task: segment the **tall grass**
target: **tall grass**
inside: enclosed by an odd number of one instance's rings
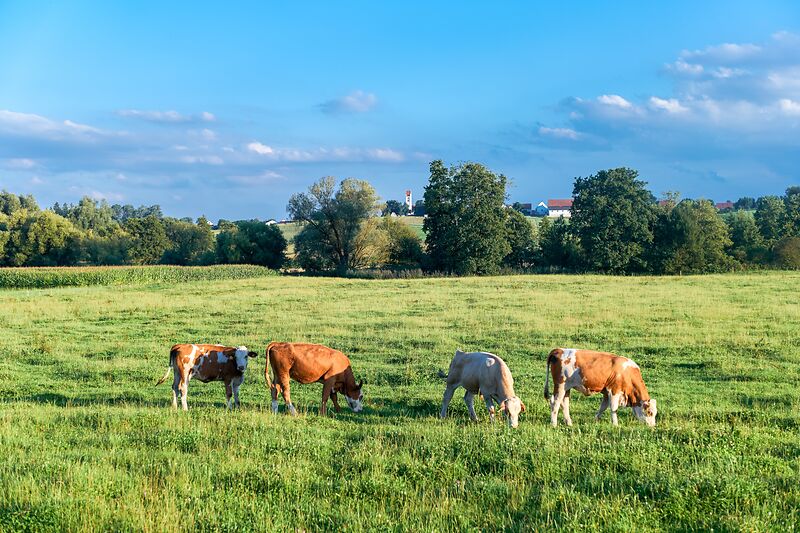
[[[795,294],[800,275],[789,271],[686,277],[525,276],[392,280],[280,277],[160,286],[75,287],[0,292],[0,531],[113,531],[476,530],[702,530],[793,531],[800,520],[800,317]],[[555,346],[603,349],[630,356],[640,365],[651,394],[660,401],[658,426],[651,431],[623,409],[620,428],[592,421],[600,399],[572,396],[573,427],[549,428],[548,406],[542,398],[546,353]],[[365,378],[366,411],[317,416],[322,386],[292,384],[292,397],[302,414],[296,418],[270,414],[262,351],[270,340],[323,342],[350,355],[357,378]],[[481,407],[477,425],[469,422],[462,400],[454,399],[448,421],[436,419],[444,386],[435,372],[446,367],[456,348],[493,351],[507,360],[527,409],[516,432],[499,423],[491,427]],[[169,386],[152,386],[167,366],[169,345],[179,341],[241,343],[260,352],[248,368],[240,412],[225,412],[222,384],[191,382],[188,413],[171,411]]]
[[[276,272],[265,267],[253,265],[219,265],[199,267],[161,266],[80,267],[0,268],[0,288],[45,288],[75,286],[110,285],[129,285],[159,283],[174,283],[198,281],[255,278],[275,275]]]

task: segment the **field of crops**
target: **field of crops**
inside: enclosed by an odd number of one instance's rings
[[[799,273],[767,272],[692,277],[520,276],[457,279],[363,280],[275,276],[245,279],[105,286],[0,290],[0,494],[0,531],[124,530],[153,531],[415,530],[419,531],[569,528],[579,530],[796,530],[800,521],[800,338]],[[222,384],[191,382],[188,413],[172,412],[169,385],[153,386],[167,367],[169,346],[181,340],[245,344],[261,353],[269,340],[322,342],[348,353],[358,378],[365,378],[366,411],[317,416],[322,385],[293,386],[292,395],[301,416],[270,415],[262,355],[251,362],[241,393],[243,409],[226,413]],[[651,431],[623,409],[619,428],[592,420],[600,398],[572,398],[573,427],[551,428],[542,392],[547,351],[557,346],[605,349],[635,358],[659,407],[659,425]],[[459,393],[451,404],[451,419],[436,419],[444,384],[435,375],[458,349],[489,350],[506,358],[527,408],[517,430],[489,422],[481,408],[477,425],[469,422]]]
[[[0,268],[0,289],[18,288],[46,288],[76,286],[111,285],[172,284],[181,282],[253,278],[277,275],[276,271],[256,265],[217,265],[205,267],[160,266],[122,267],[53,267],[31,268]]]

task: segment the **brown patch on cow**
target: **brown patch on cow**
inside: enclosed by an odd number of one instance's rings
[[[639,368],[625,365],[630,359],[624,357],[620,357],[612,353],[586,350],[578,350],[575,355],[577,366],[580,370],[584,386],[590,393],[595,393],[609,390],[611,394],[623,393],[625,404],[632,407],[639,406],[642,401],[650,400],[650,396],[644,382]]]

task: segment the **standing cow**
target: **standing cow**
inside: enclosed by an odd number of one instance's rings
[[[499,357],[491,353],[481,352],[465,353],[457,349],[450,365],[448,374],[440,373],[440,377],[447,378],[447,385],[444,394],[440,417],[446,418],[448,406],[456,389],[462,385],[466,390],[464,398],[470,417],[474,422],[478,419],[474,409],[474,394],[482,394],[490,415],[490,421],[494,421],[495,413],[494,400],[500,405],[500,410],[507,415],[508,423],[512,428],[517,428],[519,420],[519,414],[525,411],[525,407],[522,401],[515,395],[512,375],[506,363]]]
[[[349,359],[341,352],[319,344],[271,342],[266,349],[267,363],[265,369],[265,379],[271,393],[273,413],[278,413],[278,395],[282,393],[288,412],[292,415],[296,415],[296,410],[291,401],[290,390],[290,378],[302,384],[323,383],[322,399],[320,414],[324,416],[329,397],[333,402],[336,412],[340,411],[336,393],[342,393],[350,408],[355,412],[360,412],[363,407],[363,382],[356,383]],[[271,366],[274,376],[274,382],[270,379],[269,372]]]
[[[239,389],[244,379],[244,374],[250,357],[256,357],[256,352],[251,352],[244,346],[234,347],[212,344],[177,344],[171,347],[169,367],[164,375],[155,385],[159,385],[167,380],[171,369],[174,375],[173,389],[173,408],[177,409],[177,396],[180,391],[182,407],[184,411],[188,411],[187,398],[189,381],[194,377],[203,382],[218,381],[223,381],[225,385],[227,409],[232,408],[231,399],[233,395],[235,407],[239,408]]]
[[[599,420],[607,407],[611,406],[611,420],[613,425],[618,425],[617,411],[619,406],[630,406],[636,418],[650,426],[654,426],[657,412],[656,400],[651,398],[643,380],[640,369],[636,363],[628,358],[609,353],[584,350],[557,348],[550,352],[547,361],[547,371],[544,394],[551,407],[551,424],[556,427],[559,407],[563,407],[563,417],[568,426],[572,425],[569,410],[570,389],[575,389],[587,396],[599,392],[603,394],[603,399],[595,418]],[[549,379],[551,375],[554,383],[554,391],[552,397],[549,392]]]

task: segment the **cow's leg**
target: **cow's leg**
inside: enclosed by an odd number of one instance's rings
[[[176,368],[174,371],[174,376],[173,383],[172,387],[173,395],[172,405],[173,409],[177,410],[177,399],[180,389],[181,376],[179,371]]]
[[[609,405],[609,396],[607,391],[603,391],[603,398],[601,402],[600,406],[596,414],[595,418],[598,422],[601,419],[602,415]]]
[[[231,397],[232,399],[232,386],[231,381],[226,380],[224,383],[225,387],[226,401],[226,409],[229,410],[232,408]]]
[[[551,423],[553,427],[557,427],[557,419],[558,411],[562,403],[566,393],[566,386],[564,382],[560,383],[554,383],[554,393],[553,397],[551,401]]]
[[[567,426],[571,426],[572,424],[569,407],[570,407],[570,391],[566,391],[566,392],[562,401],[562,405],[563,413],[564,420]]]
[[[181,376],[180,384],[179,384],[181,395],[181,401],[183,411],[188,411],[188,405],[187,401],[188,391],[188,385],[190,378],[190,371],[187,367],[186,369],[182,369]]]
[[[325,417],[326,413],[327,402],[330,396],[333,391],[334,383],[334,379],[329,379],[323,383],[322,402],[320,408],[320,415]]]
[[[495,407],[492,398],[488,396],[485,396],[484,399],[487,409],[489,413],[490,419],[490,420],[493,424],[495,420]]]
[[[477,421],[477,416],[475,412],[474,405],[474,401],[475,393],[469,392],[471,391],[466,391],[464,396],[464,400],[466,404],[468,410],[469,416],[472,421]]]
[[[339,413],[340,411],[340,407],[338,401],[338,396],[337,394],[334,390],[331,394],[331,399],[333,403],[335,411],[335,412]]]
[[[621,398],[621,394],[614,394],[610,397],[611,419],[612,423],[615,427],[618,425],[617,411],[620,404]]]
[[[273,382],[270,389],[272,402],[271,403],[271,408],[273,413],[278,414],[278,395],[281,393],[280,386],[278,383]]]
[[[290,415],[296,416],[297,412],[291,401],[290,393],[289,380],[288,374],[287,376],[281,378],[280,386],[287,410]]]
[[[440,418],[444,419],[447,415],[447,409],[450,402],[455,391],[459,384],[447,384],[447,386],[444,393],[441,411],[440,414]]]
[[[239,389],[243,381],[243,377],[239,378],[233,380],[232,384],[234,400],[234,404],[237,409],[240,407],[239,394]]]

